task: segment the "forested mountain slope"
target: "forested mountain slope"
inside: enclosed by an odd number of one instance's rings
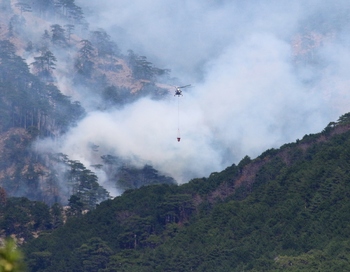
[[[108,112],[118,109],[145,96],[157,100],[166,97],[171,79],[169,70],[156,67],[145,57],[131,50],[123,53],[105,30],[90,25],[85,19],[83,10],[72,0],[2,0],[0,4],[0,218],[1,238],[12,235],[25,254],[28,271],[289,271],[349,271],[349,188],[350,114],[342,115],[337,122],[332,122],[320,133],[306,136],[301,140],[265,152],[255,159],[246,156],[238,164],[206,177],[194,179],[178,187],[174,180],[145,162],[140,165],[132,165],[127,159],[105,151],[100,155],[97,143],[89,142],[85,149],[101,163],[89,165],[46,147],[36,145],[37,141],[54,143],[85,117],[88,111]],[[296,39],[294,46],[296,64],[315,63],[313,48],[329,34],[306,37],[307,29]],[[125,193],[113,199],[96,174],[102,170],[110,187]]]
[[[336,122],[331,123],[320,133],[306,136],[301,140],[285,145],[278,149],[268,150],[255,159],[245,157],[237,166],[233,165],[219,173],[213,173],[209,178],[195,179],[181,186],[155,185],[125,192],[122,196],[101,203],[96,209],[83,216],[70,219],[64,226],[53,232],[28,242],[23,247],[31,271],[243,271],[346,271],[350,269],[349,256],[349,231],[350,217],[348,212],[350,203],[349,182],[350,127],[349,114],[345,114]]]
[[[47,148],[44,152],[35,146],[35,141],[49,139],[55,141],[73,127],[86,115],[86,107],[106,110],[122,106],[146,95],[159,99],[169,91],[158,86],[157,78],[169,76],[170,70],[157,68],[143,56],[139,56],[131,50],[126,54],[122,54],[117,45],[103,29],[95,28],[86,22],[83,10],[72,1],[58,0],[13,1],[5,0],[0,2],[0,168],[0,184],[5,190],[8,196],[22,196],[52,204],[56,202],[67,205],[70,195],[78,195],[84,203],[84,207],[88,209],[92,208],[101,201],[109,198],[109,194],[98,179],[95,172],[101,169],[105,171],[110,186],[122,191],[131,188],[136,188],[144,184],[164,183],[174,183],[173,179],[165,176],[149,165],[138,167],[129,164],[121,158],[102,153],[101,164],[91,166],[70,158],[65,154],[61,154]],[[82,104],[81,96],[91,96],[91,104],[86,102]],[[94,153],[99,147],[91,143],[90,152]]]

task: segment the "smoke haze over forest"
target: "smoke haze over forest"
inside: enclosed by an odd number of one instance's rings
[[[246,155],[255,157],[265,150],[302,138],[306,134],[318,132],[349,110],[348,102],[350,98],[348,73],[350,66],[349,15],[350,5],[347,0],[326,4],[316,1],[182,1],[140,1],[105,1],[79,0],[78,4],[82,7],[91,26],[104,28],[125,54],[129,48],[140,54],[144,55],[158,67],[172,69],[171,76],[178,78],[178,84],[193,84],[194,88],[184,89],[184,96],[180,98],[180,118],[181,142],[176,142],[177,124],[177,100],[171,93],[166,100],[154,100],[144,98],[117,110],[101,111],[96,110],[90,111],[85,119],[66,134],[60,151],[89,165],[96,162],[93,153],[86,148],[91,143],[99,146],[100,152],[124,157],[138,164],[149,163],[157,169],[174,177],[180,183],[218,171],[233,163],[237,163]]]

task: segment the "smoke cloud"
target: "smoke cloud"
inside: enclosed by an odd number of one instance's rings
[[[144,55],[158,67],[172,69],[172,75],[180,79],[178,84],[191,84],[196,87],[184,89],[184,97],[177,98],[170,94],[168,99],[159,101],[143,98],[121,109],[101,112],[94,110],[64,137],[59,149],[71,158],[80,160],[87,165],[98,163],[100,154],[110,154],[129,159],[136,165],[147,163],[159,170],[172,176],[181,184],[192,178],[206,176],[239,161],[246,155],[255,157],[265,150],[301,138],[306,134],[319,132],[330,122],[349,111],[349,76],[350,60],[347,16],[350,6],[346,0],[325,4],[318,1],[189,1],[135,0],[103,1],[81,0],[76,2],[83,7],[91,27],[100,27],[106,30],[123,51],[131,49],[140,55]],[[179,112],[181,143],[176,141],[178,125],[178,102],[179,98]],[[90,151],[89,142],[99,146],[98,154]]]

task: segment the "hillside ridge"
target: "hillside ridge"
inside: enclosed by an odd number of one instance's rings
[[[208,196],[209,201],[213,202],[218,199],[224,200],[226,198],[234,194],[241,186],[245,187],[249,192],[256,180],[256,176],[263,166],[271,162],[277,158],[282,160],[286,165],[291,166],[293,163],[292,155],[290,153],[291,149],[295,150],[296,149],[301,151],[305,154],[307,150],[315,144],[325,143],[335,136],[350,131],[349,112],[340,117],[337,122],[330,122],[326,128],[320,133],[305,135],[302,140],[298,140],[294,143],[289,144],[285,144],[278,149],[269,149],[253,160],[247,157],[242,159],[250,161],[240,168],[240,173],[236,176],[230,177],[229,180],[224,181],[221,185]],[[196,203],[202,203],[197,199]]]

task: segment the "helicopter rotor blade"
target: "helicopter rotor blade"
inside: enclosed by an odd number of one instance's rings
[[[192,85],[190,84],[188,85],[176,87],[179,88],[183,88],[190,87]]]

